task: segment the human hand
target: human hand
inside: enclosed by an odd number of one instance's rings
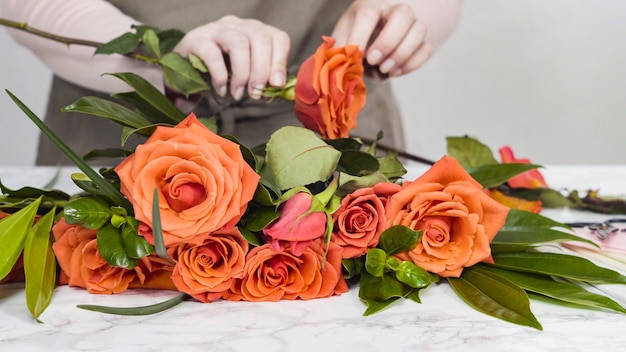
[[[256,99],[260,98],[262,91],[268,84],[278,87],[285,85],[287,58],[290,47],[290,37],[283,31],[254,19],[243,19],[233,16],[225,16],[216,21],[196,28],[187,33],[174,50],[186,57],[191,53],[199,57],[205,64],[209,70],[213,87],[219,96],[225,96],[230,82],[230,92],[235,100],[241,99],[246,88],[250,97]],[[229,75],[228,64],[232,75],[229,83]]]
[[[337,40],[336,45],[356,44],[365,52],[366,63],[372,66],[376,66],[379,74],[395,77],[409,73],[417,69],[429,59],[432,54],[433,48],[426,38],[427,29],[424,23],[419,20],[411,7],[405,4],[392,4],[386,1],[374,0],[356,0],[340,18],[334,28],[332,36]]]

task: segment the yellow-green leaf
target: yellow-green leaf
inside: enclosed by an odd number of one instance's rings
[[[23,250],[25,241],[33,223],[34,218],[41,202],[41,197],[29,205],[6,218],[0,220],[0,280],[7,276],[15,264]]]
[[[311,131],[300,127],[286,126],[273,133],[266,147],[266,164],[278,187],[283,190],[298,186],[307,185],[319,181],[326,181],[336,169],[341,153],[324,142]]]
[[[24,263],[26,300],[27,306],[32,315],[39,322],[39,317],[50,304],[53,292],[56,286],[56,260],[52,247],[51,234],[50,232],[54,222],[55,209],[52,210],[39,219],[39,220],[32,228],[26,240],[24,250]]]

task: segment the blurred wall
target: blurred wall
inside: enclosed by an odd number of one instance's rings
[[[503,145],[510,145],[519,157],[527,157],[540,164],[626,164],[626,0],[507,0],[466,0],[463,18],[457,31],[423,68],[410,75],[394,80],[394,86],[406,121],[405,130],[410,152],[436,160],[445,153],[445,136],[468,135],[476,137],[495,150]],[[51,74],[30,52],[16,45],[4,30],[0,30],[0,87],[10,90],[41,117],[45,107]],[[33,165],[38,130],[2,91],[0,95],[0,165]]]

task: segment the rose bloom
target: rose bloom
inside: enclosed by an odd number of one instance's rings
[[[421,240],[413,250],[396,255],[403,260],[408,260],[430,272],[446,277],[459,277],[464,267],[469,267],[481,261],[492,261],[490,247],[490,243],[505,222],[509,209],[495,201],[483,192],[481,185],[470,176],[455,159],[446,156],[433,165],[426,173],[414,181],[404,183],[401,190],[392,196],[387,205],[387,226],[404,225],[412,229],[424,231]]]
[[[310,57],[302,64],[298,73],[295,89],[295,112],[297,117],[305,127],[321,134],[323,138],[335,139],[348,137],[350,131],[357,126],[357,115],[364,106],[366,99],[366,87],[363,80],[363,53],[357,46],[353,45],[334,47],[335,39],[327,37],[323,37],[324,42],[317,50],[314,55]]]
[[[288,242],[292,254],[296,256],[300,256],[312,241],[323,236],[326,230],[327,218],[325,212],[313,212],[305,214],[310,210],[313,198],[313,196],[305,192],[298,192],[280,206],[280,217],[275,221],[264,228],[263,233],[270,238],[270,245],[276,250],[280,250],[281,243]]]
[[[202,236],[202,243],[198,245],[181,244],[167,249],[176,263],[172,275],[172,280],[179,291],[186,293],[198,300],[205,303],[219,299],[225,291],[229,289],[234,279],[242,277],[245,260],[248,249],[248,244],[237,228],[231,228]]]
[[[305,300],[326,297],[347,292],[348,288],[342,274],[341,253],[341,248],[333,243],[330,244],[326,256],[326,262],[323,262],[325,249],[322,239],[318,239],[312,242],[300,257],[289,253],[289,246],[280,251],[276,251],[268,244],[254,248],[248,253],[243,278],[235,281],[230,291],[224,294],[225,299],[236,301],[242,300],[251,301],[272,301],[301,299]]]
[[[369,248],[377,247],[380,235],[386,228],[387,219],[385,206],[390,196],[398,192],[402,186],[393,183],[385,182],[381,182],[371,187],[358,189],[343,198],[340,206],[332,215],[334,224],[331,241],[343,247],[343,258],[354,258],[366,253]]]
[[[194,114],[190,115],[174,128],[166,127],[159,127],[144,144],[137,147],[135,153],[120,163],[115,169],[121,179],[121,191],[131,202],[137,219],[152,228],[152,204],[154,189],[158,189],[161,221],[165,245],[189,242],[195,235],[213,232],[221,228],[234,226],[244,213],[248,203],[252,199],[260,177],[244,160],[238,145],[213,133],[198,121]],[[152,236],[146,236],[149,242],[154,243]]]
[[[162,259],[154,256],[144,257],[134,269],[128,269],[110,266],[98,252],[96,236],[97,230],[83,228],[78,225],[69,225],[62,219],[54,225],[52,230],[55,240],[53,247],[54,252],[61,270],[59,282],[70,286],[86,288],[90,293],[99,293],[106,294],[123,292],[128,288],[142,288],[175,289],[171,281],[171,267]]]
[[[547,184],[543,176],[539,170],[533,169],[520,174],[513,177],[507,182],[511,188],[526,188],[530,189],[539,188],[548,188]],[[529,159],[519,159],[515,157],[512,150],[509,146],[505,146],[499,149],[499,153],[501,157],[502,163],[518,163],[529,164],[531,163]]]

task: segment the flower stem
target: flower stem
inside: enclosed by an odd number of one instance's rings
[[[73,38],[61,36],[57,35],[34,28],[30,26],[25,22],[17,22],[1,18],[0,19],[0,25],[6,26],[20,30],[45,38],[60,42],[68,46],[71,45],[81,45],[85,46],[98,47],[104,43],[92,41]]]

